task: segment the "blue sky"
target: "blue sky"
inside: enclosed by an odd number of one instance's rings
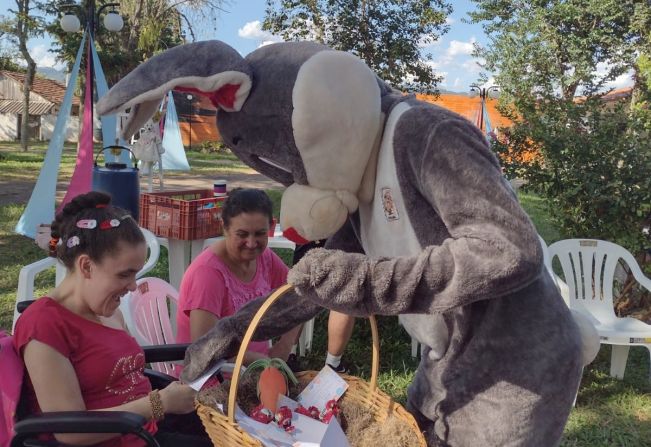
[[[474,43],[485,44],[487,39],[480,25],[463,23],[462,19],[467,17],[467,12],[474,8],[474,4],[466,0],[451,1],[454,9],[448,20],[451,29],[437,42],[423,49],[424,53],[430,53],[433,57],[432,64],[436,72],[444,78],[440,85],[441,89],[458,92],[468,92],[470,85],[476,82],[482,69],[471,55]],[[264,16],[266,0],[226,0],[224,8],[227,12],[220,13],[215,23],[206,23],[197,26],[197,40],[218,39],[230,44],[244,56],[262,44],[279,39],[261,30],[260,26]],[[39,65],[61,68],[56,62],[53,54],[49,52],[50,39],[33,39],[29,45],[35,59]],[[10,4],[14,7],[13,2],[9,0],[0,0],[0,14],[6,15]],[[612,88],[632,84],[625,76],[611,84]],[[488,72],[489,80],[485,85],[492,85],[492,75]]]

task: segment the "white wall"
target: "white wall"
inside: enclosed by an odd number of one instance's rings
[[[17,129],[18,119],[16,114],[0,113],[0,141],[12,141],[16,140],[17,136]]]
[[[41,120],[41,140],[50,141],[55,126],[57,115],[49,114],[47,115],[42,115]],[[66,128],[66,136],[65,141],[73,142],[77,142],[79,137],[79,116],[70,116]]]

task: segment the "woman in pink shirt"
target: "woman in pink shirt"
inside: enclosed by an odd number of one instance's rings
[[[286,283],[288,269],[281,259],[267,247],[269,230],[272,219],[272,202],[263,190],[238,188],[230,192],[222,210],[224,236],[201,253],[192,263],[186,271],[181,282],[177,318],[177,343],[193,342],[211,329],[218,319],[234,314],[238,309],[251,300],[265,295]],[[270,348],[268,342],[251,342],[244,360],[246,364],[262,357],[277,357],[286,360],[298,336],[300,326],[285,334]]]

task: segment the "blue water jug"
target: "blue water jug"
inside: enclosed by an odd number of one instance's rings
[[[119,151],[125,150],[130,152],[132,157],[135,158],[131,150],[122,146],[108,146],[99,151],[95,158],[92,176],[92,190],[106,193],[112,196],[111,204],[129,211],[133,218],[138,222],[139,214],[139,201],[140,195],[139,172],[138,168],[134,167],[128,167],[126,163],[112,162],[106,162],[104,167],[99,167],[97,161],[100,154],[107,150],[111,150],[115,154],[119,154]],[[134,166],[137,166],[134,160]]]

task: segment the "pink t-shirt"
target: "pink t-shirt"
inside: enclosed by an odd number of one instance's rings
[[[190,331],[190,311],[197,309],[205,310],[213,314],[219,319],[233,314],[249,301],[265,295],[286,283],[288,268],[276,254],[268,248],[257,258],[255,277],[249,282],[244,282],[235,276],[214,252],[209,248],[201,253],[191,264],[184,274],[180,287],[179,300],[179,312],[177,312],[177,343],[187,343],[191,342]],[[264,342],[252,342],[247,350],[268,354],[269,350],[269,343]]]
[[[64,307],[52,298],[42,297],[28,307],[17,321],[13,338],[16,351],[22,356],[24,347],[32,340],[36,340],[47,345],[69,359],[75,371],[86,409],[91,410],[114,407],[148,395],[151,390],[151,384],[144,374],[144,353],[133,337],[125,331],[108,327],[83,318]],[[98,445],[105,447],[132,447],[145,445],[143,441],[133,435],[112,438]],[[31,382],[27,377],[27,397],[31,412],[41,412]],[[156,430],[156,424],[150,421],[145,427],[153,434]]]

